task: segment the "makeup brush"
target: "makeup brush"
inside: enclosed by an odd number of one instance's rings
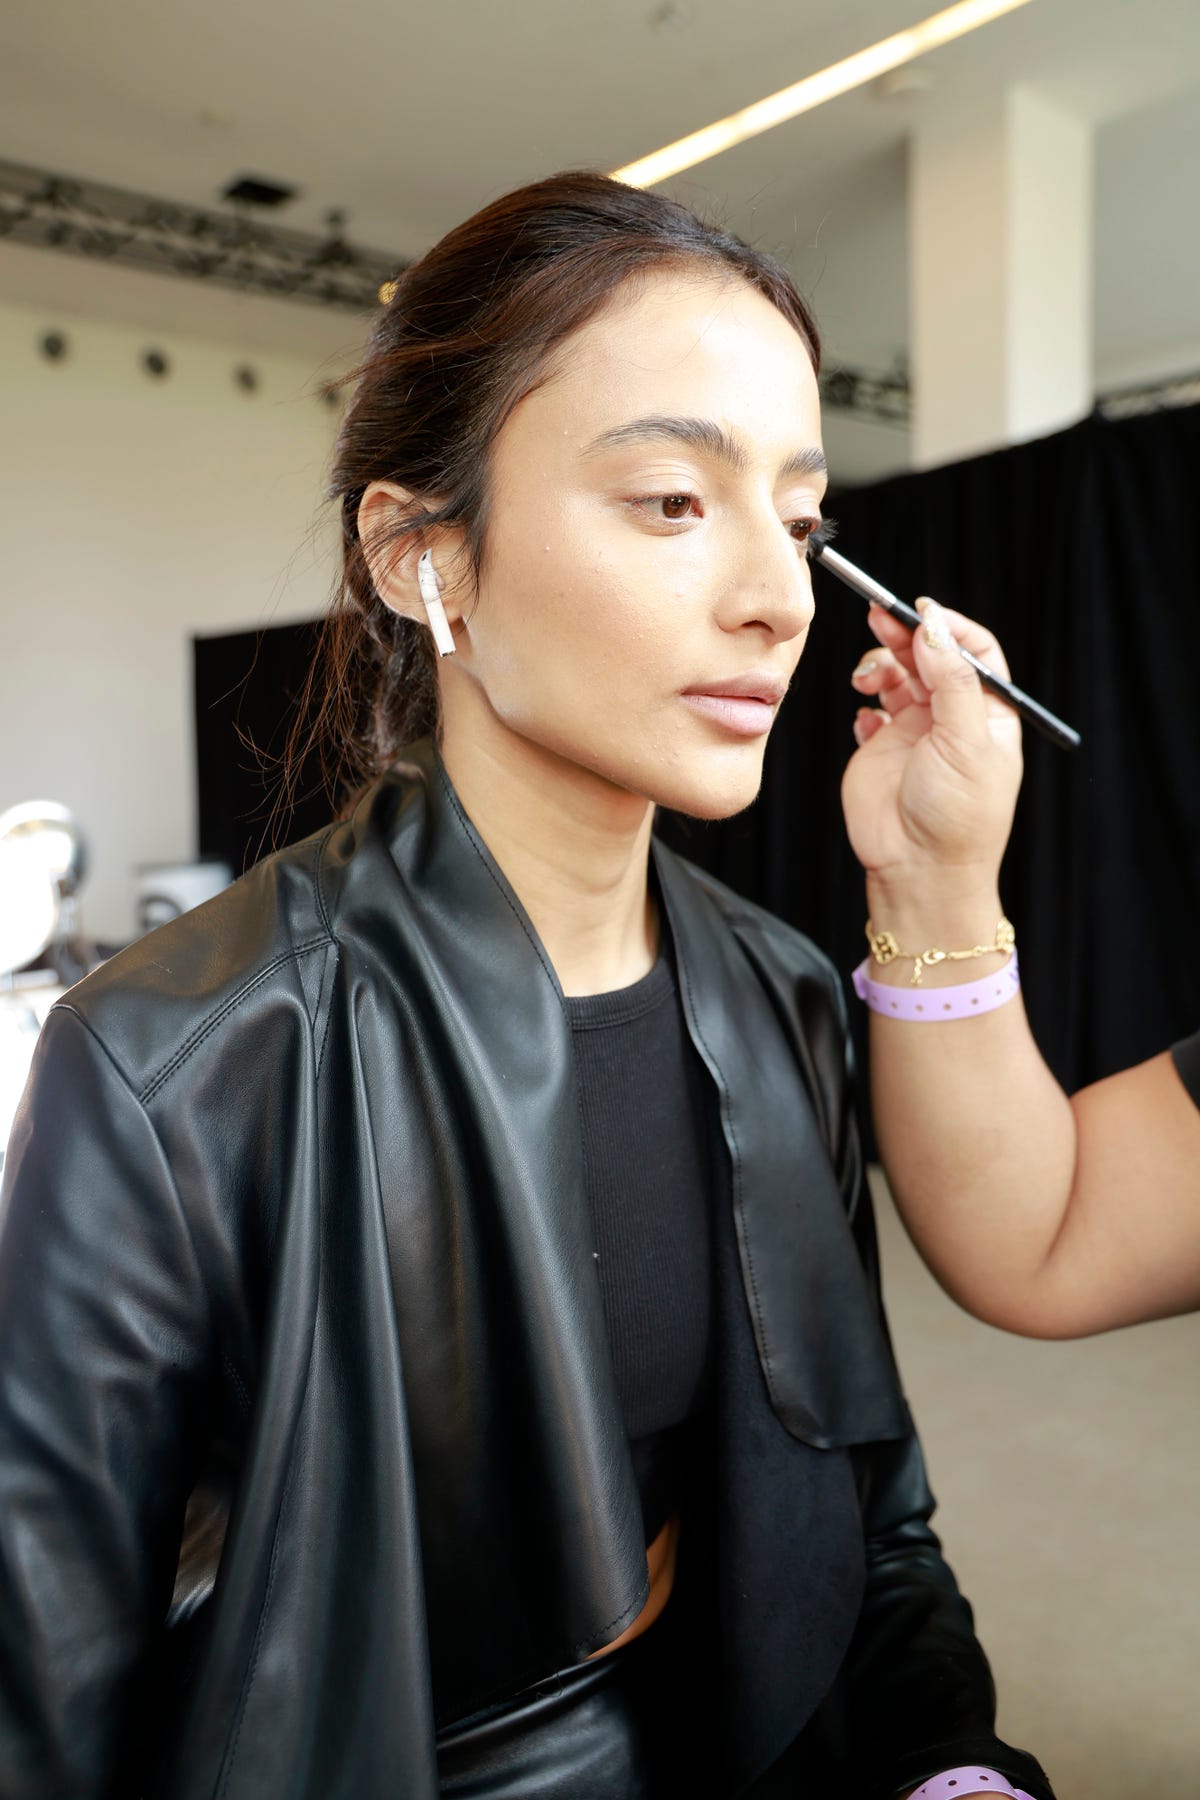
[[[829,541],[816,532],[807,540],[810,557],[869,602],[881,607],[913,632],[923,623],[918,612],[830,546]],[[992,671],[978,658],[960,646],[956,646],[959,654],[978,674],[984,687],[1011,705],[1019,715],[1061,747],[1075,750],[1081,743],[1080,735],[1030,696]]]

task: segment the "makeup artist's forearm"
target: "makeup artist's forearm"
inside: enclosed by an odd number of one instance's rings
[[[1063,1319],[1061,1284],[1052,1256],[1068,1215],[1075,1168],[1075,1129],[1070,1103],[1047,1070],[1033,1042],[1019,997],[979,1018],[938,1024],[906,1023],[871,1014],[871,1097],[878,1147],[896,1203],[917,1246],[945,1289],[970,1312],[1002,1328],[1034,1335],[1057,1335]]]
[[[902,1214],[921,1252],[946,1289],[968,1310],[996,1326],[1035,1337],[1076,1337],[1200,1309],[1200,1115],[1167,1052],[1088,1087],[1067,1101],[1033,1046],[1019,997],[984,1017],[938,1025],[910,1024],[871,1015],[872,1093],[880,1151]]]
[[[1086,1088],[1068,1100],[1039,1056],[1019,996],[991,1013],[945,1024],[905,1023],[871,1014],[872,1101],[879,1147],[899,1208],[921,1252],[948,1291],[971,1312],[1005,1329],[1042,1337],[1078,1336],[1200,1307],[1200,1118],[1167,1053]],[[903,949],[964,947],[989,940],[1001,910],[996,890],[942,873],[924,887],[915,878],[892,884],[867,883],[873,922],[892,930]],[[923,974],[930,990],[963,980],[964,965],[943,963]],[[895,963],[875,978],[904,983],[913,965]],[[967,966],[985,972],[998,958]]]
[[[1062,1310],[1052,1256],[1064,1227],[1075,1173],[1075,1128],[1070,1104],[1048,1071],[1033,1039],[1019,997],[979,1018],[938,1024],[903,1022],[871,1014],[871,1093],[877,1143],[898,1207],[915,1242],[943,1286],[969,1311],[1007,1329],[1038,1334],[1055,1329],[1051,1314]],[[891,881],[869,877],[866,904],[875,927],[891,930],[902,950],[963,948],[990,942],[1003,911],[993,872],[938,869],[923,878],[909,870]],[[978,977],[1002,965],[997,954],[972,963],[943,963],[923,972],[923,984],[931,991]],[[912,975],[911,960],[872,970],[875,979],[905,985]]]

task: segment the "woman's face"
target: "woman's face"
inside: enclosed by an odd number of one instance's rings
[[[825,481],[816,379],[803,341],[779,312],[744,281],[665,271],[631,287],[565,344],[548,379],[513,410],[494,446],[486,546],[477,599],[456,631],[457,655],[442,665],[445,750],[452,767],[456,729],[492,734],[491,754],[510,749],[694,816],[725,817],[750,803],[758,791],[767,736],[804,646],[814,607],[804,541],[817,522]]]

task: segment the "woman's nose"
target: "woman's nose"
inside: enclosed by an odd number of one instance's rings
[[[781,640],[798,636],[810,627],[815,612],[810,565],[802,545],[776,526],[776,532],[767,534],[767,543],[756,533],[754,542],[745,546],[736,579],[731,582],[722,605],[721,623],[726,630],[737,630],[757,625]]]

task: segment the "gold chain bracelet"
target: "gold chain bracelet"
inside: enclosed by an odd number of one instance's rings
[[[950,950],[931,948],[918,953],[901,951],[892,933],[888,931],[876,932],[869,918],[865,930],[873,960],[883,967],[895,960],[913,959],[914,964],[911,985],[920,985],[923,969],[947,961],[962,961],[996,953],[1011,957],[1015,948],[1015,929],[1007,917],[1002,917],[997,925],[994,943],[978,944],[968,949]]]

